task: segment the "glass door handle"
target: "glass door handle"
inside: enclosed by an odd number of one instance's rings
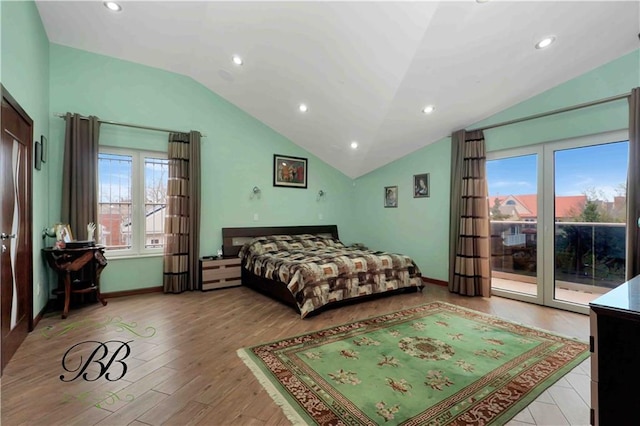
[[[0,234],[0,240],[5,240],[7,239],[16,238],[16,235],[14,234],[8,234],[3,232],[3,233]]]

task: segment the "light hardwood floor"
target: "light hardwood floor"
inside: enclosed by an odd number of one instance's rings
[[[450,294],[444,286],[428,285],[422,293],[401,294],[325,311],[316,316],[302,320],[294,310],[244,287],[176,295],[152,294],[110,299],[108,305],[93,304],[71,310],[67,320],[61,320],[59,313],[48,314],[27,338],[8,365],[1,380],[1,419],[3,425],[188,425],[288,425],[288,420],[236,354],[236,349],[437,300],[452,303],[508,319],[588,341],[589,321],[587,316],[501,298],[470,298]],[[511,421],[509,425],[580,425],[589,423],[589,363],[585,361],[543,394]],[[60,381],[60,374],[68,379],[76,374],[63,371],[61,361],[66,351],[75,344],[89,340],[105,341],[110,340],[130,341],[131,353],[125,361],[129,370],[122,379],[109,382],[102,378],[92,382],[79,379],[69,382]],[[150,338],[139,337],[124,328],[111,325],[99,329],[96,324],[110,317],[119,317],[139,334],[148,335],[152,326],[157,332]],[[87,378],[97,377],[99,364],[91,363]],[[114,363],[110,368],[111,378],[117,378],[121,372]],[[80,365],[78,359],[68,364],[70,370]],[[82,350],[86,360],[94,348]],[[66,326],[73,326],[60,335]]]

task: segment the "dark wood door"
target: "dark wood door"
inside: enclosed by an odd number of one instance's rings
[[[32,194],[31,196],[33,122],[8,92],[0,85],[2,96],[0,162],[0,197],[1,201],[0,218],[0,333],[1,343],[0,374],[33,326],[32,313],[32,265]]]

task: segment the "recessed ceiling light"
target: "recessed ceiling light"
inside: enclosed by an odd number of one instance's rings
[[[477,3],[485,3],[489,1],[490,0],[476,0]]]
[[[308,111],[308,108],[306,104],[300,104],[299,107],[299,111],[303,112],[303,113]]]
[[[536,49],[543,49],[549,46],[556,40],[556,36],[548,36],[539,41],[535,46]]]
[[[232,59],[234,63],[234,64],[239,65],[237,66],[243,65],[243,61],[241,57],[237,55],[234,55]]]
[[[359,144],[355,141],[352,141],[350,145],[352,149],[357,149],[358,145]]]
[[[119,12],[123,9],[122,8],[118,3],[111,1],[107,1],[103,3],[105,7],[106,7],[110,10],[115,12]]]
[[[436,108],[432,105],[428,105],[422,109],[422,111],[424,114],[428,114],[432,113],[435,109]]]

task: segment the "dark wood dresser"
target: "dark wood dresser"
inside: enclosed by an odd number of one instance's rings
[[[640,276],[637,276],[590,303],[591,363],[591,424],[603,426],[612,425],[637,425],[640,394],[636,388],[640,380]]]

